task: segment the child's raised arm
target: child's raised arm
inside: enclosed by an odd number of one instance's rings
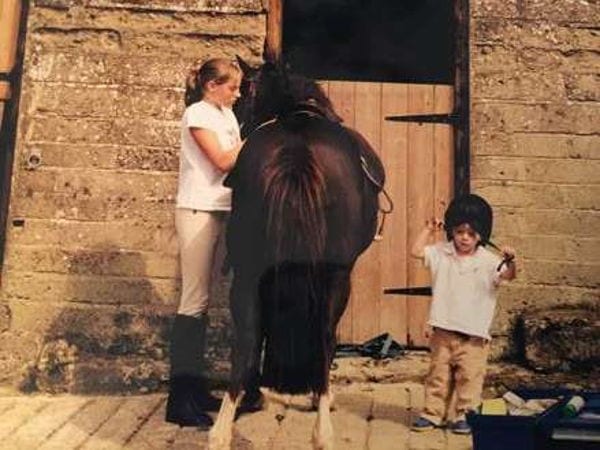
[[[429,220],[427,220],[424,229],[421,231],[411,249],[411,256],[416,258],[423,259],[424,257],[424,250],[429,240],[429,238],[433,232],[443,227],[443,222],[435,218]]]

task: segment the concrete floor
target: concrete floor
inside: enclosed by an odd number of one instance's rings
[[[54,449],[197,449],[206,447],[207,432],[191,428],[181,428],[164,422],[165,393],[131,396],[17,395],[13,394],[0,395],[0,448],[13,450]],[[423,385],[411,382],[383,384],[354,382],[334,385],[336,408],[333,414],[336,449],[403,450],[407,449],[466,450],[472,448],[471,437],[460,436],[441,430],[420,433],[410,432],[409,425],[423,404]],[[306,396],[283,396],[267,393],[268,402],[264,411],[241,416],[236,422],[233,449],[310,449],[310,437],[316,414],[310,408],[310,399]]]

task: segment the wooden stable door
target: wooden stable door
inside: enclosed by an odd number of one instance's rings
[[[419,261],[410,257],[410,248],[424,225],[426,219],[434,216],[441,217],[452,195],[453,177],[453,133],[451,125],[396,122],[385,120],[385,116],[450,113],[453,108],[453,87],[444,85],[325,81],[321,84],[346,124],[362,133],[379,153],[386,170],[386,189],[394,202],[394,210],[386,219],[382,240],[374,242],[358,261],[353,274],[351,296],[348,308],[338,327],[338,343],[360,343],[388,331],[398,343],[414,346],[427,346],[424,333],[430,301],[429,297],[394,295],[383,295],[383,289],[389,287],[426,286],[430,284],[429,274]],[[380,203],[385,207],[385,199],[381,196]]]

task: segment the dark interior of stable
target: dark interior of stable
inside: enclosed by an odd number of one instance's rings
[[[283,55],[292,70],[313,78],[364,81],[454,84],[455,38],[454,1],[443,0],[285,0],[283,14]]]

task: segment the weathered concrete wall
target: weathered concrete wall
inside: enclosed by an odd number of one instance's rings
[[[3,268],[0,311],[0,382],[52,390],[84,391],[128,387],[155,388],[166,373],[166,340],[170,319],[178,299],[178,271],[173,219],[179,136],[179,119],[183,109],[183,81],[190,64],[199,57],[239,55],[257,64],[261,59],[265,34],[265,13],[261,0],[204,1],[34,0],[30,6],[18,141],[15,155],[5,264]],[[217,371],[228,358],[228,326],[218,326],[228,319],[225,299],[226,279],[217,286],[218,300],[211,311],[212,329],[211,346]]]
[[[576,0],[553,1],[549,0],[476,0],[471,4],[472,150],[472,190],[486,197],[495,206],[496,218],[494,234],[496,243],[511,244],[518,250],[519,278],[501,291],[500,310],[495,325],[498,346],[506,349],[508,335],[516,314],[529,308],[599,301],[600,288],[600,53],[600,7],[596,1]]]

